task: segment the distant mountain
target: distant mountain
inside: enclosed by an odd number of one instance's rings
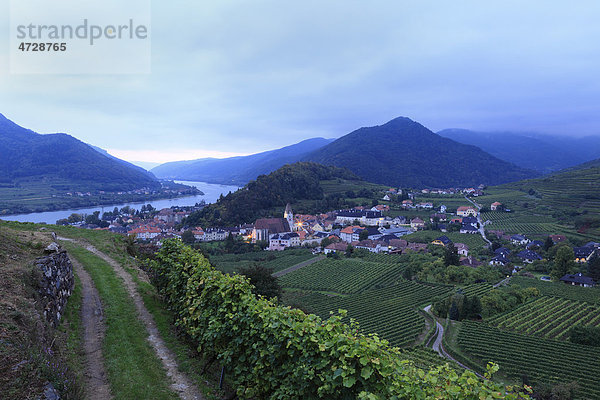
[[[165,163],[151,170],[157,177],[163,178],[226,184],[242,185],[254,179],[260,175],[267,174],[285,165],[299,161],[307,154],[332,142],[335,139],[313,138],[279,149],[251,155],[221,159],[207,158],[195,160]]]
[[[154,188],[160,188],[160,184],[152,174],[137,167],[102,152],[64,133],[42,135],[21,127],[0,114],[0,183],[19,186],[23,182],[41,182],[45,184],[60,183],[61,187],[67,188],[73,185],[89,187],[88,191],[94,189],[109,191],[128,190],[145,187]]]
[[[367,181],[394,186],[415,187],[437,187],[470,186],[482,183],[492,185],[538,176],[536,172],[519,167],[495,157],[474,146],[462,144],[440,136],[408,118],[400,117],[380,126],[361,128],[337,140],[306,156],[304,160],[347,168]]]
[[[152,178],[153,179],[157,178],[156,177],[146,169],[133,163],[120,159],[112,155],[105,150],[96,146],[91,145],[87,144],[90,146],[95,150],[127,167],[135,169],[144,174]]]
[[[441,136],[446,137],[461,143],[474,145],[480,148],[496,157],[522,167],[546,173],[560,170],[569,167],[597,158],[600,153],[600,136],[593,136],[578,138],[559,136],[510,132],[480,132],[461,129],[446,129],[437,133]]]

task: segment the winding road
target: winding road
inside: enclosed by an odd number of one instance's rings
[[[423,310],[428,314],[429,314],[436,324],[436,328],[435,339],[432,345],[432,349],[437,352],[440,356],[444,357],[454,362],[461,367],[467,370],[474,372],[477,376],[481,377],[483,376],[479,374],[458,361],[449,354],[444,348],[443,343],[443,339],[445,331],[443,325],[439,323],[436,317],[432,314],[431,309],[432,305],[427,305]],[[429,345],[429,343],[426,344]]]

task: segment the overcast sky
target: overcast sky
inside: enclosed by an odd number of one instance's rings
[[[574,135],[600,134],[600,2],[596,0],[568,2],[560,1],[369,1],[336,0],[306,1],[171,1],[152,2],[152,74],[140,75],[11,75],[8,71],[8,40],[6,33],[0,42],[0,113],[19,124],[41,133],[65,132],[126,159],[156,162],[251,153],[280,147],[313,137],[339,137],[361,126],[379,125],[398,116],[407,116],[435,131],[446,128],[464,128],[489,131],[514,130]],[[0,32],[8,32],[8,0],[0,0]]]

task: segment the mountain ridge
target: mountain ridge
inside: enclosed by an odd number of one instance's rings
[[[382,125],[360,128],[309,154],[303,161],[310,161],[349,169],[360,177],[370,182],[395,186],[414,187],[433,187],[470,186],[482,183],[491,185],[535,177],[538,173],[521,168],[492,156],[475,146],[462,144],[436,134],[419,123],[405,117],[398,117]]]
[[[65,133],[41,134],[22,127],[0,114],[0,182],[18,185],[21,180],[47,182],[58,179],[62,185],[68,186],[68,182],[79,184],[83,183],[95,187],[101,187],[105,190],[129,190],[143,187],[154,188],[160,188],[160,183],[152,174],[115,157],[103,153],[91,146]]]
[[[246,156],[231,157],[223,159],[207,158],[166,163],[150,170],[159,178],[176,179],[191,181],[201,181],[210,183],[229,184],[245,184],[259,176],[272,172],[284,165],[299,161],[304,155],[333,141],[333,139],[313,138],[280,148]]]

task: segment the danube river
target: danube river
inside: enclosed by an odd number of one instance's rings
[[[0,217],[0,219],[11,221],[42,223],[54,224],[57,220],[66,218],[73,213],[85,214],[87,215],[91,214],[95,211],[100,211],[101,215],[104,211],[111,211],[116,207],[121,208],[127,206],[135,209],[139,209],[146,204],[151,204],[154,208],[159,209],[168,208],[174,206],[192,206],[202,201],[209,203],[215,202],[221,194],[225,195],[229,192],[236,191],[240,187],[200,182],[176,181],[176,182],[196,187],[205,194],[178,198],[151,201],[147,202],[127,203],[99,206],[86,208],[62,210],[27,214],[19,214]]]

